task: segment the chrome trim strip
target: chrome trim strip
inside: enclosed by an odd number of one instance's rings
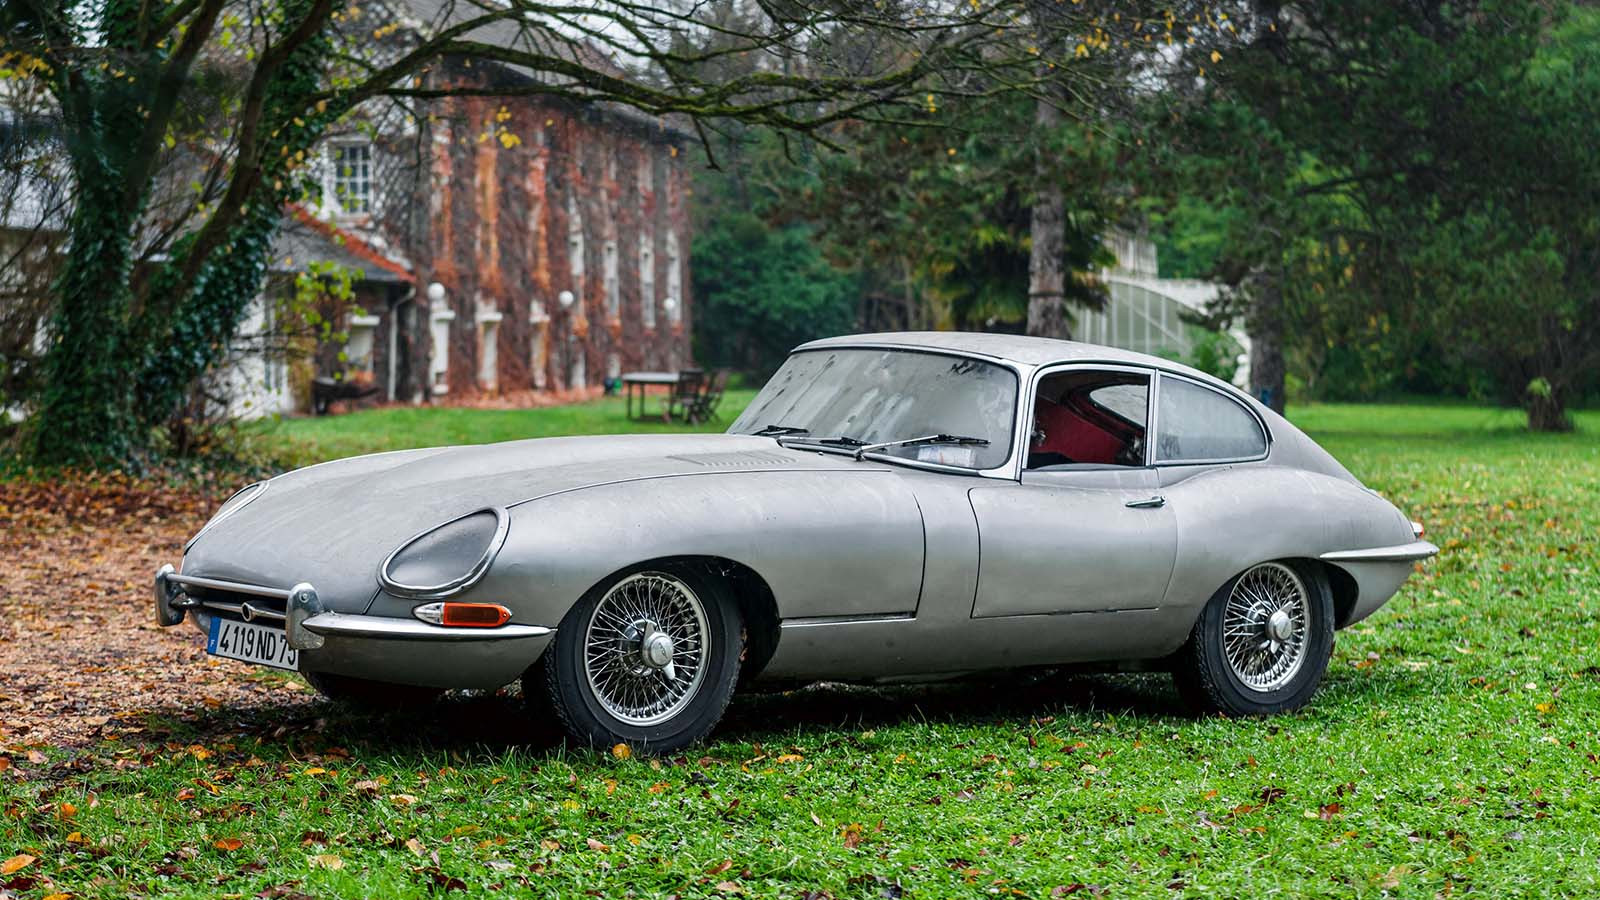
[[[403,542],[384,559],[378,570],[378,580],[386,592],[405,599],[426,600],[443,599],[457,594],[472,586],[485,575],[505,542],[509,527],[509,513],[505,507],[493,506],[475,510],[422,531]],[[444,583],[428,586],[408,585],[393,581],[388,572],[397,556],[423,537],[463,520],[485,512],[492,513],[496,518],[496,529],[482,555],[465,574]]]
[[[914,620],[915,614],[910,612],[889,614],[870,614],[835,616],[802,617],[785,619],[780,622],[780,627],[784,629],[849,624],[867,624],[905,622]]]
[[[1375,562],[1404,562],[1421,560],[1434,556],[1439,552],[1439,548],[1430,542],[1420,540],[1411,543],[1384,547],[1329,552],[1321,554],[1320,559],[1329,562],[1347,562],[1352,563]]]
[[[320,635],[339,637],[360,637],[411,640],[470,641],[493,641],[542,637],[554,633],[554,629],[542,626],[508,624],[493,628],[470,628],[437,626],[410,619],[323,612],[306,620],[303,627]]]
[[[292,590],[223,580],[177,573],[169,573],[164,577],[167,582],[173,584],[241,593],[287,601],[291,597]]]

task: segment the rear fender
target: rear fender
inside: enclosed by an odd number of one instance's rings
[[[1261,562],[1278,559],[1319,559],[1325,552],[1402,544],[1413,539],[1409,521],[1383,498],[1345,478],[1283,466],[1242,464],[1200,471],[1162,470],[1163,492],[1177,517],[1178,553],[1166,600],[1167,607],[1189,611],[1173,619],[1184,626],[1182,633],[1168,637],[1174,648],[1180,644],[1208,599],[1231,578]],[[1364,564],[1356,567],[1342,566],[1357,582],[1358,596],[1352,609],[1362,611],[1349,622],[1372,612],[1392,595],[1409,571],[1408,564],[1399,573]]]

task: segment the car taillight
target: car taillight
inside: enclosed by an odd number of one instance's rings
[[[511,610],[497,604],[460,602],[434,602],[413,608],[413,615],[422,621],[447,627],[468,627],[491,628],[505,624],[511,617]]]

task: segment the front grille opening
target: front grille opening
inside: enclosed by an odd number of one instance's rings
[[[287,605],[285,600],[240,592],[209,588],[194,587],[184,590],[190,597],[200,602],[203,609],[210,613],[241,621],[249,621],[270,625],[284,623]]]

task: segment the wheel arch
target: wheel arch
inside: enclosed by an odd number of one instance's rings
[[[745,684],[760,674],[775,653],[781,630],[776,598],[766,579],[750,565],[728,558],[710,555],[674,555],[639,561],[612,572],[597,581],[589,590],[608,584],[628,573],[652,569],[679,570],[720,580],[729,587],[738,606],[745,627],[744,655],[741,661],[740,685]]]
[[[1335,628],[1342,628],[1349,624],[1355,612],[1360,595],[1360,587],[1356,579],[1351,573],[1336,565],[1318,560],[1308,560],[1312,564],[1321,567],[1327,578],[1333,595]]]
[[[1354,609],[1359,592],[1355,580],[1347,573],[1337,567],[1312,557],[1297,554],[1256,560],[1231,573],[1207,595],[1207,602],[1218,594],[1227,589],[1243,575],[1258,566],[1270,563],[1281,563],[1308,570],[1323,573],[1328,582],[1333,598],[1335,627],[1341,627],[1345,617]],[[1191,609],[1192,615],[1188,616],[1186,634],[1193,628],[1205,610],[1205,603]]]

